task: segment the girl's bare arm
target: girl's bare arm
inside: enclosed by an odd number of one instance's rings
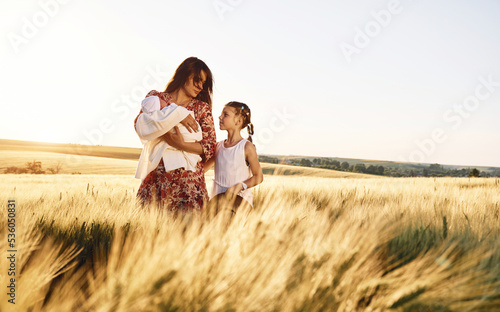
[[[211,169],[215,162],[215,156],[211,158],[206,162],[204,164],[204,173],[205,173],[209,170]]]
[[[248,142],[245,145],[245,155],[250,167],[252,173],[252,177],[244,181],[248,188],[253,187],[263,182],[263,174],[258,158],[258,157],[254,143]]]

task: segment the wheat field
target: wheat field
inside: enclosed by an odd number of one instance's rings
[[[368,179],[311,177],[296,175],[266,175],[264,182],[254,190],[255,209],[248,211],[240,211],[231,219],[223,212],[214,217],[204,213],[190,214],[179,219],[154,209],[142,210],[136,206],[135,197],[139,182],[130,176],[118,175],[2,175],[0,190],[6,208],[8,199],[16,200],[17,277],[15,310],[5,290],[0,293],[0,311],[500,311],[500,183],[499,179],[419,178],[376,178]],[[2,209],[0,220],[0,249],[7,251],[7,209]],[[0,271],[1,286],[7,285],[8,262],[2,257]]]

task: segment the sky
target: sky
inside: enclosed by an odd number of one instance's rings
[[[0,2],[0,101],[2,108],[0,119],[0,138],[48,142],[135,147],[142,147],[132,123],[139,111],[141,101],[149,90],[163,90],[179,64],[187,57],[197,56],[209,66],[214,76],[213,115],[217,119],[225,103],[234,100],[250,105],[255,132],[254,139],[258,154],[318,156],[477,166],[500,166],[500,0],[467,1],[463,0],[423,1],[400,0],[320,1],[205,0],[161,1],[4,0]],[[226,132],[217,130],[217,141],[226,138]]]

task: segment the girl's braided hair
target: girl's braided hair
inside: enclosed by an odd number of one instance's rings
[[[254,128],[252,123],[251,122],[251,113],[250,109],[247,104],[242,103],[240,102],[232,101],[228,103],[224,106],[229,106],[234,108],[236,112],[236,115],[241,115],[243,118],[243,122],[242,129],[246,127],[249,135],[248,140],[251,142],[253,142],[251,137],[254,133]]]

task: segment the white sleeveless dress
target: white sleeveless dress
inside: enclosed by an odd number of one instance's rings
[[[245,156],[245,145],[247,141],[246,139],[242,139],[234,146],[226,148],[223,141],[218,142],[216,147],[215,162],[215,175],[211,197],[213,197],[226,191],[230,187],[238,183],[240,183],[246,180],[252,176],[250,168],[246,163]],[[249,202],[249,204],[253,206],[253,196],[251,188],[246,190],[242,190],[238,195],[242,197]]]

